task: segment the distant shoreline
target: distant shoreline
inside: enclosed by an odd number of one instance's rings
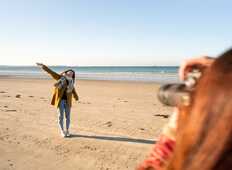
[[[116,67],[117,66],[111,67],[69,67],[55,66],[49,68],[58,73],[60,73],[69,68],[72,68],[76,73],[76,78],[79,80],[94,80],[117,81],[122,81],[145,82],[150,82],[165,83],[178,82],[178,67],[173,67],[151,66],[147,67],[141,66],[137,67],[126,67],[122,66]],[[0,76],[4,77],[15,78],[22,78],[43,79],[48,79],[49,77],[45,72],[38,67],[34,66],[0,66]]]
[[[70,65],[48,65],[46,66],[53,67],[82,67],[80,68],[87,67],[174,67],[179,68],[179,66],[177,65],[133,65],[135,66],[131,65],[133,66],[127,65],[120,65],[122,66],[118,65],[120,66],[112,65],[113,66],[107,65],[98,65],[100,66],[94,65],[79,66],[77,65],[72,66]],[[0,65],[0,67],[38,67],[35,65]]]
[[[89,82],[96,83],[94,82],[102,83],[100,82],[105,83],[111,83],[116,84],[120,83],[131,84],[152,84],[160,86],[163,83],[148,81],[135,81],[119,80],[97,80],[91,79],[93,80],[87,79],[78,79],[76,80],[77,82],[75,83],[79,84],[81,81],[81,83],[85,82]],[[55,80],[49,77],[45,78],[31,77],[25,77],[9,76],[1,76],[0,74],[0,81],[30,81],[30,82],[33,81],[43,81],[47,82],[48,81],[53,81]]]
[[[77,76],[76,80],[79,81],[98,81],[115,82],[123,82],[134,83],[132,82],[137,83],[153,83],[158,84],[171,83],[175,83],[179,81],[177,80],[173,80],[175,81],[170,80],[165,81],[145,80],[131,80],[109,79],[99,79],[91,78],[93,79],[83,78],[78,78]],[[15,75],[0,75],[0,80],[51,80],[53,79],[48,76],[31,76]]]

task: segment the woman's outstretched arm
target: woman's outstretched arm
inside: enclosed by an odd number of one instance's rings
[[[38,67],[39,66],[40,67],[45,71],[53,77],[51,78],[55,78],[53,79],[57,80],[61,78],[61,75],[55,72],[49,68],[45,65],[41,63],[36,63]]]

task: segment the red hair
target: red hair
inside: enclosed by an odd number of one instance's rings
[[[188,108],[182,108],[179,116],[177,134],[176,145],[172,160],[167,168],[169,170],[222,170],[231,169],[232,165],[232,48],[215,60],[215,61],[204,73],[198,84],[194,93],[192,105]]]

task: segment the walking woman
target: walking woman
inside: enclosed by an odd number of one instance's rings
[[[70,69],[65,71],[60,74],[57,73],[52,70],[45,65],[41,63],[36,63],[36,64],[49,74],[51,77],[57,81],[54,85],[54,90],[52,99],[51,104],[58,108],[59,117],[59,126],[62,138],[63,137],[69,137],[70,135],[69,131],[70,123],[70,116],[72,104],[72,98],[73,96],[77,102],[79,98],[76,91],[74,86],[75,80],[75,73],[74,71]],[[65,114],[66,122],[66,128],[64,131],[64,126],[63,119],[64,121],[64,116]]]

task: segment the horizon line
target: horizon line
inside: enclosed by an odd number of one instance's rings
[[[45,66],[54,67],[179,67],[179,65],[47,65]],[[0,66],[7,67],[7,66],[12,67],[38,67],[35,65],[17,65],[13,64],[11,65],[5,64],[1,64]]]
[[[157,65],[159,64],[152,64],[154,65],[150,64],[148,65],[149,64],[137,65],[62,65],[56,64],[52,65],[48,64],[44,64],[47,66],[52,67],[178,67],[181,65],[175,64],[163,64]],[[4,66],[5,68],[5,66],[14,67],[33,67],[38,65],[35,64],[27,64],[23,65],[22,63],[22,65],[12,64],[0,64],[0,66]]]

